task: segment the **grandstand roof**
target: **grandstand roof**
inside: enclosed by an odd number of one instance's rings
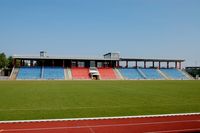
[[[42,56],[22,56],[14,55],[13,58],[16,59],[32,60],[40,60],[42,59],[47,60],[45,59],[50,60],[102,60],[109,61],[107,60],[111,61],[109,60],[113,61],[111,60],[116,61],[119,59],[110,59],[108,58],[104,59],[106,58],[94,57],[64,57],[50,56],[40,57]]]
[[[47,60],[45,59],[51,60],[55,59],[56,60],[61,60],[59,59],[64,60],[107,60],[120,61],[118,60],[123,61],[141,61],[154,62],[152,61],[157,62],[183,62],[186,60],[180,59],[157,59],[141,58],[130,58],[132,57],[124,58],[114,59],[110,58],[110,59],[108,58],[104,59],[106,58],[94,57],[65,57],[49,56],[42,57],[40,56],[22,56],[14,55],[13,57],[14,59],[35,60],[39,60],[43,59]]]
[[[180,59],[156,59],[142,58],[133,58],[127,57],[129,58],[120,58],[120,61],[141,61],[154,62],[152,61],[157,62],[183,62],[186,60]]]

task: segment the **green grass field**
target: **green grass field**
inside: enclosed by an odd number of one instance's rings
[[[61,118],[97,117],[116,116],[144,115],[151,114],[185,113],[194,112],[200,112],[200,81],[0,81],[0,120],[44,119]]]

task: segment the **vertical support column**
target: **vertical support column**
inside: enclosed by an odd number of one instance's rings
[[[33,60],[30,60],[30,65],[32,68],[33,64]]]
[[[42,60],[42,67],[44,67],[44,60]]]
[[[109,67],[112,68],[112,64],[113,64],[111,60],[109,63]]]
[[[159,65],[158,67],[160,70],[161,66],[161,62],[159,60]]]
[[[22,65],[22,60],[20,60],[20,68]]]
[[[152,65],[154,69],[155,66],[155,62],[153,60]]]
[[[63,59],[63,64],[62,65],[64,69],[65,66],[65,61]]]
[[[55,63],[54,65],[54,60],[52,60],[52,65],[54,68]]]
[[[119,61],[117,61],[117,68],[119,68]]]
[[[178,67],[177,66],[177,62],[175,62],[175,66],[176,70]]]
[[[146,61],[144,61],[144,68],[146,68]]]
[[[136,60],[135,65],[137,69],[138,65],[137,61]]]
[[[13,65],[15,68],[16,64],[16,59],[14,59],[13,61]]]
[[[25,62],[26,61],[22,60],[22,66],[25,66]]]
[[[181,69],[182,65],[181,67],[181,62],[179,62],[179,69]]]
[[[126,68],[128,68],[128,61],[126,61]]]
[[[169,62],[167,62],[167,68],[169,68]]]

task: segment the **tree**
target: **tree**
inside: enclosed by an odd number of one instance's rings
[[[12,68],[13,66],[13,60],[12,56],[9,56],[7,60],[8,64],[7,65],[8,68]]]
[[[5,53],[0,53],[0,68],[6,68],[8,64],[8,61],[6,57]]]

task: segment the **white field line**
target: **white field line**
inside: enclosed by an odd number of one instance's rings
[[[200,128],[196,128],[192,129],[187,129],[173,130],[160,131],[146,132],[144,133],[168,133],[173,132],[171,133],[178,132],[183,132],[196,131],[200,131]]]
[[[98,128],[113,127],[117,127],[132,126],[150,125],[166,124],[170,124],[183,123],[200,122],[199,120],[184,120],[186,121],[182,120],[184,121],[174,121],[158,122],[151,122],[137,123],[121,124],[110,124],[98,125],[94,125],[88,126],[90,125],[81,126],[77,126],[61,127],[57,127],[41,128],[28,128],[24,129],[26,128],[20,129],[2,129],[4,133],[5,132],[9,132],[24,131],[35,131],[48,130],[52,130],[67,129],[75,129],[79,128],[77,129],[84,128]]]
[[[21,120],[5,121],[0,121],[0,125],[2,123],[17,123],[32,122],[46,122],[61,121],[73,121],[88,120],[101,120],[116,119],[121,119],[136,118],[145,118],[160,117],[168,117],[181,116],[185,116],[200,115],[200,112],[195,112],[197,113],[184,113],[170,114],[166,114],[150,115],[146,115],[130,116],[125,116],[109,117],[100,117],[84,118],[72,118],[56,119],[47,119],[31,120]]]
[[[45,111],[52,110],[73,110],[88,109],[95,109],[110,108],[126,108],[135,107],[139,107],[141,106],[127,105],[122,105],[120,106],[88,106],[72,107],[66,107],[58,108],[60,107],[56,108],[31,108],[33,109],[29,108],[24,108],[12,109],[14,108],[6,109],[0,109],[0,111],[42,111],[43,109],[43,111],[47,110]],[[173,106],[176,104],[164,104],[161,106]],[[192,104],[181,104],[184,106],[190,105]]]
[[[96,107],[94,106],[90,106],[86,107],[88,106],[78,107],[69,107],[55,108],[35,108],[31,109],[27,108],[15,109],[0,109],[0,111],[34,111],[49,110],[72,110],[87,109],[92,109],[107,108],[124,108],[133,107],[137,107],[135,106],[130,106],[126,105],[128,106],[100,106]],[[164,106],[166,106],[165,104]]]

